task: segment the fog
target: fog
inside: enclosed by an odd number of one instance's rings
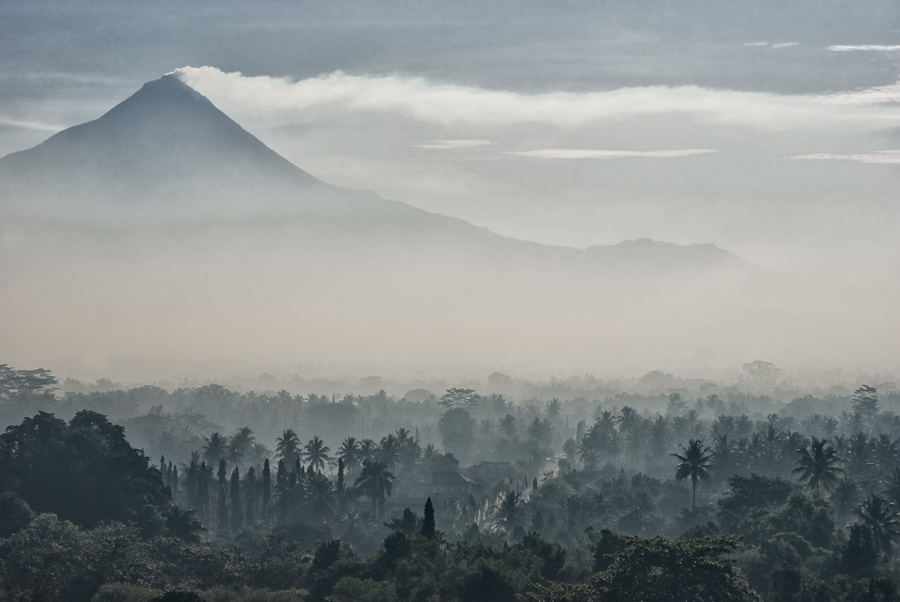
[[[539,378],[583,373],[638,376],[651,370],[727,372],[758,358],[792,370],[897,371],[900,347],[900,206],[896,203],[900,88],[895,64],[897,8],[887,2],[730,5],[719,9],[692,2],[675,11],[661,2],[636,10],[610,3],[376,4],[357,2],[337,8],[301,3],[264,9],[225,5],[110,6],[45,3],[6,9],[1,65],[0,155],[32,148],[56,131],[98,118],[149,81],[171,72],[242,126],[155,111],[149,100],[128,127],[43,151],[5,157],[0,205],[0,361],[93,379],[252,378],[266,372],[356,378],[377,374],[399,378],[482,378],[496,370]]]

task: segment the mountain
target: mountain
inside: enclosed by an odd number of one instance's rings
[[[149,83],[98,119],[61,131],[36,147],[0,158],[0,207],[90,223],[130,219],[172,221],[239,217],[300,218],[295,225],[322,233],[325,220],[340,228],[340,236],[395,242],[401,238],[416,246],[441,244],[481,256],[505,256],[511,253],[530,262],[559,261],[572,265],[585,263],[608,268],[660,268],[707,267],[718,263],[749,266],[739,258],[712,245],[681,246],[645,240],[589,248],[585,252],[506,238],[458,219],[423,211],[402,203],[385,200],[372,193],[340,188],[322,182],[276,153],[171,73]]]

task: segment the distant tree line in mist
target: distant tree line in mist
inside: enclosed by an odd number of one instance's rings
[[[386,394],[334,396],[239,393],[214,385],[168,392],[151,386],[112,392],[55,394],[55,377],[43,370],[22,371],[1,366],[0,409],[4,416],[35,413],[14,422],[0,438],[0,586],[7,599],[126,600],[173,599],[244,600],[717,600],[900,600],[895,554],[900,538],[900,394],[863,384],[848,396],[799,397],[785,404],[762,395],[708,387],[702,392],[662,391],[646,396],[620,394],[600,401],[577,399],[519,400],[457,386],[438,395],[415,390],[400,400]]]

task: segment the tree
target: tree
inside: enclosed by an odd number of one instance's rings
[[[249,523],[257,518],[256,506],[257,486],[255,470],[252,466],[248,471],[245,479],[246,483],[246,490],[245,494],[246,500],[246,521]]]
[[[478,396],[476,395],[474,390],[461,388],[451,388],[446,391],[439,401],[440,405],[450,408],[464,408],[473,406],[476,402]]]
[[[48,413],[43,412],[7,429],[0,437],[0,490],[14,493],[37,513],[54,513],[60,518],[90,528],[104,520],[136,524],[145,535],[151,535],[163,528],[162,519],[171,503],[171,495],[164,484],[159,471],[142,452],[131,447],[126,438],[124,428],[111,423],[101,414],[86,409],[77,413],[68,424]]]
[[[235,466],[231,475],[230,500],[230,527],[232,532],[237,533],[243,525],[243,512],[241,507],[240,494],[240,476],[238,467]]]
[[[866,385],[862,385],[854,391],[852,398],[852,408],[854,413],[870,423],[877,416],[879,408],[879,395],[876,388]]]
[[[697,482],[701,480],[708,484],[711,480],[707,471],[712,465],[709,449],[703,446],[702,440],[690,439],[687,446],[681,446],[684,454],[670,454],[680,461],[675,472],[676,481],[681,481],[690,477],[692,485],[692,510],[696,510],[696,492]]]
[[[196,500],[196,504],[198,516],[202,523],[208,524],[209,520],[209,489],[207,465],[203,461],[198,470],[198,474]]]
[[[522,510],[522,504],[518,493],[513,491],[507,491],[501,497],[495,507],[494,522],[495,527],[502,529],[506,534],[510,534],[515,526],[519,521]]]
[[[424,507],[424,517],[421,531],[421,535],[427,538],[433,538],[435,534],[436,529],[434,508],[430,497],[428,497]]]
[[[288,466],[293,465],[300,452],[300,440],[296,433],[291,428],[283,431],[282,436],[276,439],[276,453]]]
[[[499,422],[499,427],[502,434],[509,439],[516,435],[516,418],[510,414],[506,414]]]
[[[443,414],[439,421],[438,426],[444,448],[449,450],[461,457],[470,454],[474,439],[476,422],[465,409],[457,407],[450,409]]]
[[[330,448],[325,445],[320,437],[314,435],[314,438],[308,442],[304,448],[305,452],[304,455],[305,459],[314,470],[321,472],[324,468],[326,463],[329,459]]]
[[[359,443],[353,436],[348,436],[342,443],[338,451],[338,458],[344,461],[345,470],[353,471],[360,466],[360,456]]]
[[[799,475],[798,480],[802,482],[806,480],[808,488],[818,491],[823,488],[827,491],[833,489],[838,480],[838,475],[844,471],[838,466],[840,460],[834,447],[827,444],[827,440],[820,440],[813,436],[809,447],[801,448],[796,451],[801,455],[797,461],[797,467],[792,470],[792,474]]]
[[[204,438],[205,444],[204,446],[203,457],[210,465],[218,463],[220,459],[224,458],[227,452],[228,443],[226,438],[218,432],[213,432],[208,438]]]
[[[265,459],[262,474],[261,494],[262,498],[262,518],[267,521],[270,517],[270,508],[272,488],[270,465],[269,459]]]
[[[24,417],[27,412],[33,409],[50,409],[50,405],[55,401],[54,392],[57,381],[48,370],[43,369],[25,370],[17,370],[5,364],[0,364],[0,410],[8,407],[13,410],[13,420],[19,420]]]
[[[224,532],[230,528],[230,524],[228,512],[226,488],[224,484],[220,484],[218,487],[217,500],[217,508],[216,521],[217,531]]]
[[[883,497],[877,494],[872,494],[856,509],[856,514],[868,528],[872,530],[873,536],[879,547],[888,557],[893,557],[893,543],[900,538],[900,518],[893,505]]]
[[[364,463],[360,476],[356,479],[355,486],[360,493],[369,497],[372,502],[372,510],[373,516],[380,519],[384,513],[385,498],[392,495],[394,475],[388,469],[387,465],[381,462],[374,461]]]
[[[688,600],[724,602],[748,602],[759,600],[735,569],[729,555],[737,546],[737,539],[728,535],[675,542],[659,537],[649,540],[632,537],[622,537],[628,547],[618,554],[610,567],[592,578],[590,584],[598,594],[593,599],[619,601],[664,602]]]

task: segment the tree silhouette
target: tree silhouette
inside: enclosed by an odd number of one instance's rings
[[[297,458],[300,450],[300,440],[296,433],[291,428],[283,431],[282,436],[276,439],[276,453],[288,466],[293,465]]]
[[[378,460],[386,464],[390,470],[394,471],[401,456],[401,445],[399,441],[392,433],[382,439],[376,452],[376,456]]]
[[[337,455],[339,459],[343,460],[345,469],[352,472],[360,466],[360,454],[359,443],[353,436],[349,436],[342,442]]]
[[[428,497],[424,507],[424,518],[421,531],[421,535],[427,538],[431,538],[434,537],[436,530],[436,526],[434,512],[434,508],[430,497]]]
[[[495,508],[494,521],[494,525],[509,534],[518,522],[522,511],[522,504],[518,493],[513,491],[507,491],[501,497]]]
[[[211,465],[218,463],[220,459],[224,458],[227,452],[228,442],[226,438],[219,432],[213,432],[208,438],[204,438],[205,444],[203,454],[203,458]]]
[[[262,518],[267,521],[270,517],[270,509],[272,486],[270,464],[269,459],[265,459],[263,467],[261,488],[262,508]]]
[[[231,477],[230,498],[231,498],[230,511],[230,525],[232,532],[237,533],[243,525],[243,514],[240,499],[240,476],[238,467],[234,467]]]
[[[806,481],[808,488],[818,491],[823,488],[827,491],[833,489],[838,480],[838,475],[844,471],[838,466],[840,460],[834,447],[827,444],[827,440],[820,440],[813,436],[809,447],[801,448],[796,451],[801,455],[797,461],[797,467],[792,470],[792,474],[797,474],[800,482]]]
[[[509,413],[499,420],[499,427],[502,434],[507,438],[511,438],[515,435],[517,430],[516,425],[516,418]]]
[[[856,514],[862,521],[864,525],[871,529],[876,542],[882,551],[889,557],[893,557],[893,543],[900,538],[900,518],[893,505],[883,497],[877,494],[871,494],[856,510]]]
[[[870,423],[877,416],[879,408],[879,395],[876,388],[866,385],[862,385],[854,391],[852,398],[852,406],[854,414],[861,417]]]
[[[385,463],[376,461],[364,463],[360,476],[356,480],[355,485],[358,491],[371,499],[373,516],[380,519],[384,513],[385,497],[390,497],[392,493],[394,475],[389,470]]]
[[[684,454],[670,454],[681,462],[676,467],[675,475],[676,481],[681,481],[690,477],[692,485],[692,510],[696,510],[696,492],[697,482],[701,480],[708,484],[711,480],[707,471],[712,465],[708,448],[703,446],[702,440],[690,439],[687,446],[681,446]]]
[[[304,458],[314,470],[321,472],[324,468],[326,463],[329,459],[328,453],[331,449],[323,444],[322,439],[317,435],[304,446]]]

